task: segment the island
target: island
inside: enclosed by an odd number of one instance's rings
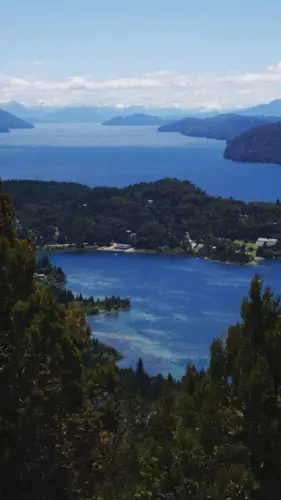
[[[6,111],[0,109],[0,133],[8,133],[10,129],[30,129],[35,127],[31,124],[22,119],[15,116]]]
[[[233,113],[222,114],[211,117],[203,118],[198,118],[190,117],[168,124],[160,126],[158,130],[160,132],[178,132],[186,136],[222,140],[229,140],[245,131],[257,126],[274,122],[279,120],[279,118],[273,117],[260,117],[244,116]]]
[[[236,137],[229,141],[224,152],[224,158],[239,162],[266,163],[281,164],[281,118],[279,122],[253,128]]]
[[[148,115],[143,113],[137,113],[127,116],[117,116],[112,118],[108,120],[103,123],[104,126],[157,126],[162,125],[167,123],[167,120],[161,119],[160,117]]]
[[[15,226],[21,239],[28,237],[35,241],[38,250],[57,250],[62,251],[93,250],[155,252],[179,253],[214,260],[244,264],[256,261],[257,257],[270,258],[274,255],[260,255],[261,248],[273,248],[275,258],[281,257],[281,207],[279,199],[274,203],[251,203],[211,196],[190,182],[167,178],[155,182],[141,183],[122,188],[108,187],[98,187],[92,188],[74,183],[19,180],[5,181],[5,188],[11,195],[17,211]]]

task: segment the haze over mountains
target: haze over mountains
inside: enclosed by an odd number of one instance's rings
[[[246,115],[257,116],[276,116],[281,117],[281,99],[276,99],[268,103],[262,104],[245,109],[240,112]]]
[[[142,106],[119,107],[97,106],[73,106],[57,108],[43,106],[31,106],[29,107],[15,101],[0,104],[0,108],[13,114],[23,119],[28,120],[34,123],[101,123],[117,116],[125,117],[134,114],[146,114],[164,118],[168,118],[172,121],[188,115],[191,113],[187,110],[174,108],[153,108]],[[191,112],[200,115],[200,110],[195,110]]]
[[[171,123],[172,117],[166,120],[158,116],[154,116],[142,113],[135,113],[128,116],[120,116],[114,117],[104,122],[103,125],[108,126],[150,126],[154,125],[154,126],[158,125],[158,126],[166,124]]]
[[[85,106],[54,108],[41,106],[29,107],[15,101],[0,105],[0,133],[6,133],[13,129],[22,129],[33,128],[35,123],[98,123],[113,126],[145,126],[150,125],[159,126],[159,132],[177,132],[187,136],[228,141],[224,156],[235,161],[281,163],[281,99],[277,99],[271,102],[235,112],[221,113],[214,111],[188,110],[169,108],[156,109],[147,107],[135,106],[124,108],[117,108],[102,106],[89,107]]]
[[[0,133],[5,133],[9,132],[10,129],[24,129],[33,128],[33,125],[1,109],[0,110]]]
[[[233,113],[229,113],[201,119],[190,117],[166,125],[160,126],[158,130],[161,132],[178,132],[184,135],[192,137],[198,137],[210,139],[225,140],[229,140],[245,131],[257,126],[279,121],[279,117],[261,117],[243,116]]]
[[[136,114],[143,114],[166,119],[172,122],[187,117],[205,118],[215,116],[219,114],[233,113],[241,115],[254,116],[281,117],[281,99],[277,99],[268,103],[262,104],[244,109],[226,110],[222,111],[216,110],[169,108],[154,108],[147,106],[112,107],[100,105],[98,106],[81,106],[51,107],[42,105],[38,106],[27,106],[16,101],[0,104],[0,108],[24,120],[34,123],[101,123],[120,116],[125,117]]]

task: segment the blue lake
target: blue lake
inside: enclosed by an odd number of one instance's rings
[[[80,182],[91,186],[102,185],[124,186],[135,182],[156,180],[167,176],[190,180],[211,194],[222,196],[231,196],[238,199],[273,201],[281,197],[281,166],[232,163],[222,158],[225,145],[223,141],[188,138],[175,133],[158,133],[156,127],[104,127],[100,125],[63,125],[38,125],[32,130],[14,131],[10,134],[0,134],[0,174],[2,178],[36,179]]]
[[[54,264],[62,266],[69,278],[69,285],[74,291],[101,296],[116,294],[122,296],[131,295],[133,306],[129,312],[100,316],[90,321],[97,337],[119,348],[124,355],[123,365],[134,365],[139,356],[143,357],[147,369],[150,373],[169,372],[176,376],[182,375],[189,359],[199,366],[206,366],[208,359],[208,347],[213,338],[222,333],[239,318],[239,310],[242,297],[247,293],[251,278],[258,269],[250,267],[231,266],[177,256],[154,256],[135,254],[112,254],[100,253],[84,254],[53,254],[51,258]],[[26,130],[0,135],[0,177],[7,178],[73,181],[93,186],[100,185],[122,186],[137,182],[154,180],[169,176],[190,180],[211,194],[247,200],[275,201],[281,197],[281,166],[232,163],[223,159],[224,142],[189,138],[176,134],[158,133],[155,127],[103,127],[99,125],[39,125],[33,130]],[[276,293],[281,293],[281,262],[263,265],[258,270]]]
[[[50,254],[51,261],[64,269],[68,276],[68,285],[74,292],[103,297],[109,295],[131,296],[132,310],[118,313],[103,314],[90,320],[94,333],[99,339],[117,347],[124,355],[123,366],[134,366],[139,356],[143,357],[146,369],[152,374],[170,372],[177,377],[182,375],[189,360],[194,361],[199,368],[207,365],[209,353],[209,345],[213,338],[225,332],[228,326],[235,323],[239,318],[241,300],[248,292],[250,281],[258,268],[248,266],[239,266],[220,264],[188,257],[157,255],[128,254],[97,253],[78,253]],[[262,274],[266,283],[270,285],[276,293],[281,293],[281,263],[271,262],[259,267],[258,272]]]

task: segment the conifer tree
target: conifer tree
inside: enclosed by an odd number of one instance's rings
[[[112,371],[108,368],[98,370],[85,364],[86,354],[90,344],[90,331],[82,311],[68,310],[57,304],[54,295],[48,290],[41,291],[34,280],[35,263],[35,250],[31,241],[19,241],[13,227],[14,210],[9,196],[4,193],[1,184],[0,201],[0,408],[0,498],[4,500],[26,499],[59,500],[93,497],[98,484],[102,482],[103,451],[101,444],[102,432],[114,425],[114,418],[109,419],[110,409],[101,410],[112,379]],[[93,403],[97,396],[97,386],[102,401],[97,413]]]

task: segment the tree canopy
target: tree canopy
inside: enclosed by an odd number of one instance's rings
[[[223,261],[246,262],[251,259],[243,246],[243,242],[254,242],[260,237],[281,239],[281,206],[275,203],[250,203],[210,196],[189,182],[175,179],[163,179],[156,182],[135,184],[122,189],[103,187],[92,188],[72,183],[29,181],[10,181],[5,184],[13,199],[17,212],[16,226],[21,238],[31,236],[40,247],[46,244],[74,244],[79,247],[85,244],[103,246],[114,242],[131,245],[138,249],[161,251],[178,251],[193,254],[190,239],[199,244],[197,255]]]
[[[239,162],[266,163],[281,164],[281,120],[277,123],[269,124],[261,126],[257,126],[241,134],[234,138],[228,143],[224,153],[224,158]]]
[[[229,328],[225,335],[214,340],[210,348],[210,362],[207,370],[199,370],[190,363],[182,380],[162,376],[150,377],[145,370],[145,360],[139,359],[136,369],[119,369],[93,339],[83,312],[74,308],[68,309],[58,302],[50,289],[41,290],[35,278],[36,262],[34,244],[28,239],[20,241],[13,227],[14,210],[9,197],[1,189],[0,198],[0,500],[130,500],[134,499],[155,500],[279,500],[281,491],[281,373],[280,369],[281,343],[281,303],[257,276],[252,281],[248,297],[242,301],[240,322]]]

